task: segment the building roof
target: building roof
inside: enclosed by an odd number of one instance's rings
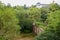
[[[41,4],[39,1],[37,4],[36,2],[36,7],[40,8],[43,7],[47,7],[51,4]]]

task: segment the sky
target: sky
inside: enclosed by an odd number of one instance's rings
[[[0,0],[2,3],[8,4],[9,3],[13,6],[19,5],[22,6],[25,4],[28,6],[34,5],[38,2],[42,3],[43,4],[49,4],[53,2],[53,0],[4,0]],[[54,0],[56,3],[60,4],[60,0]]]

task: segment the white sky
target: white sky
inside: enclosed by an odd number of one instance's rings
[[[0,0],[1,1],[6,4],[9,3],[13,6],[18,5],[22,5],[27,4],[25,5],[30,6],[36,4],[38,2],[42,3],[43,4],[48,4],[52,2],[54,0]],[[55,2],[59,4],[60,4],[59,1],[60,3],[60,0],[55,0]]]

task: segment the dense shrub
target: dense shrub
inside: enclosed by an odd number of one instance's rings
[[[21,27],[20,31],[23,33],[31,33],[32,31],[32,21],[28,19],[23,19],[25,20],[20,21],[20,25]]]
[[[19,26],[17,25],[18,23],[18,19],[16,17],[16,13],[14,9],[10,7],[5,7],[7,8],[3,8],[3,10],[1,10],[2,8],[0,10],[0,40],[13,40],[16,35],[17,31],[18,29],[19,31]]]
[[[60,10],[54,12],[48,13],[48,18],[47,19],[48,25],[46,31],[41,34],[37,36],[35,40],[60,40]]]
[[[60,40],[60,38],[56,33],[50,32],[45,32],[43,33],[38,36],[37,36],[35,40]]]

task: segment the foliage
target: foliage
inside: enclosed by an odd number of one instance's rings
[[[60,40],[60,36],[59,38],[55,33],[49,32],[45,31],[47,32],[42,33],[38,36],[37,36],[35,40]]]
[[[35,40],[60,40],[60,28],[59,30],[60,26],[60,10],[57,10],[57,11],[49,13],[48,14],[48,19],[47,17],[48,25],[46,31],[37,36]]]
[[[57,11],[49,13],[48,16],[48,20],[47,18],[48,24],[48,26],[56,27],[59,22],[60,24],[60,10],[57,10]]]
[[[49,7],[48,8],[50,12],[53,12],[60,9],[59,5],[56,3],[51,3]]]
[[[32,5],[31,7],[27,7],[26,5],[22,6],[16,6],[12,7],[10,4],[6,5],[0,2],[0,40],[15,40],[14,37],[16,37],[17,34],[15,33],[21,33],[19,32],[24,33],[32,33],[33,31],[33,25],[32,27],[33,22],[34,22],[36,26],[44,29],[45,31],[38,35],[35,39],[36,40],[60,40],[60,6],[56,3],[52,3],[46,8],[36,8],[36,5]]]
[[[17,24],[18,23],[18,19],[16,18],[16,13],[15,10],[12,7],[5,7],[6,8],[2,7],[2,9],[1,9],[1,7],[0,7],[0,40],[13,40],[13,38],[12,37],[15,37],[15,36],[18,30],[19,30],[19,26]],[[3,10],[2,10],[3,9]]]

